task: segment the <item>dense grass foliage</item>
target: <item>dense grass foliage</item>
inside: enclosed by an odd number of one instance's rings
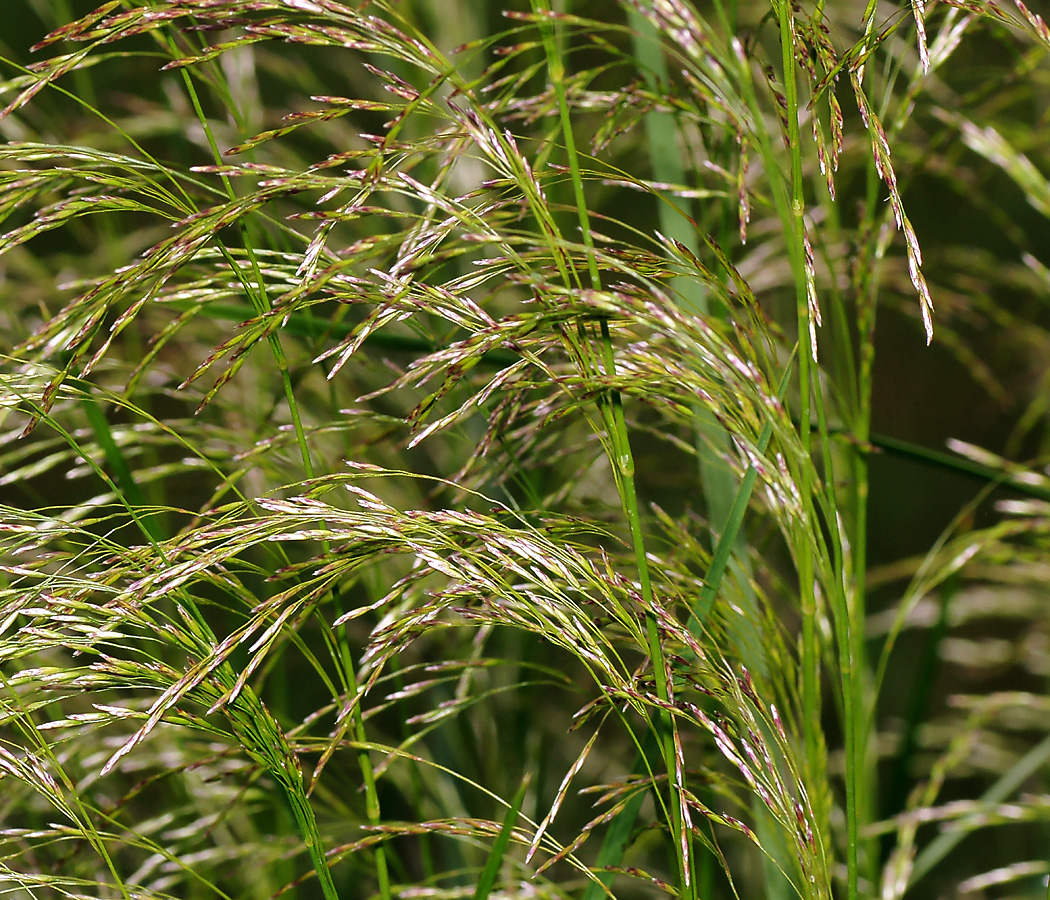
[[[6,0],[0,54],[0,885],[4,897],[164,898],[763,897],[1045,896],[1048,875],[1050,477],[1046,474],[1050,155],[1045,144],[1050,28],[1018,0],[913,0],[912,4],[714,0],[531,0],[110,0],[94,11],[71,0]]]

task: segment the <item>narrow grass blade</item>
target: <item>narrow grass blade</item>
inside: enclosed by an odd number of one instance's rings
[[[531,779],[527,773],[512,801],[502,827],[491,850],[475,890],[474,900],[487,900],[494,885],[512,836],[513,830],[521,810]]]
[[[980,798],[979,802],[990,805],[1003,802],[1050,761],[1050,735],[1033,748],[991,786]],[[916,858],[908,884],[909,891],[967,837],[972,833],[964,821],[957,827],[942,833],[929,844]]]
[[[88,420],[111,469],[115,480],[127,501],[134,508],[141,509],[146,506],[146,501],[128,463],[114,438],[108,421],[97,401],[92,395],[86,393],[81,396],[80,404]],[[163,537],[154,515],[141,517],[140,523],[148,532],[149,536],[158,542]]]

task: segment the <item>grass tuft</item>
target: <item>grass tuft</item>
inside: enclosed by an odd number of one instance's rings
[[[113,0],[78,18],[73,3],[9,0],[11,27],[0,39],[0,892],[13,897],[236,898],[757,897],[1044,896],[1046,876],[1047,651],[1046,288],[1047,151],[1039,141],[1049,29],[1037,10],[976,0],[883,5],[587,0],[490,5],[448,0]]]

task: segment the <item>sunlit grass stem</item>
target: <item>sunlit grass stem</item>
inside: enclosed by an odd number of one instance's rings
[[[601,402],[613,452],[612,464],[633,543],[650,653],[658,698],[665,704],[671,701],[668,671],[654,610],[654,599],[634,475],[634,460],[619,391],[610,390],[606,399]],[[601,290],[602,284],[595,254],[582,178],[564,82],[563,50],[557,36],[557,20],[551,19],[541,31],[547,56],[548,70],[557,101],[562,135],[569,164],[580,227],[585,248],[591,289]],[[672,799],[670,804],[672,837],[683,897],[691,897],[696,889],[691,850],[692,836],[683,824],[681,799],[676,795],[684,788],[678,783],[675,744],[676,722],[665,710],[655,712],[657,718],[664,763],[672,789]],[[599,322],[601,351],[606,375],[612,378],[616,372],[612,341],[607,319],[603,316]],[[541,15],[550,13],[549,0],[533,0],[534,9]]]

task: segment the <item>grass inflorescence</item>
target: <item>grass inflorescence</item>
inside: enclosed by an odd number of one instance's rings
[[[217,898],[766,897],[1045,896],[1048,634],[1045,313],[1046,152],[1038,142],[1050,30],[1035,9],[971,0],[879,4],[653,0],[479,3],[426,0],[111,0],[97,8],[9,0],[13,25],[0,46],[0,889],[10,897]],[[932,527],[907,528],[928,471],[955,491]],[[931,443],[909,409],[934,420],[952,390],[982,398]],[[918,378],[911,358],[940,361]]]

